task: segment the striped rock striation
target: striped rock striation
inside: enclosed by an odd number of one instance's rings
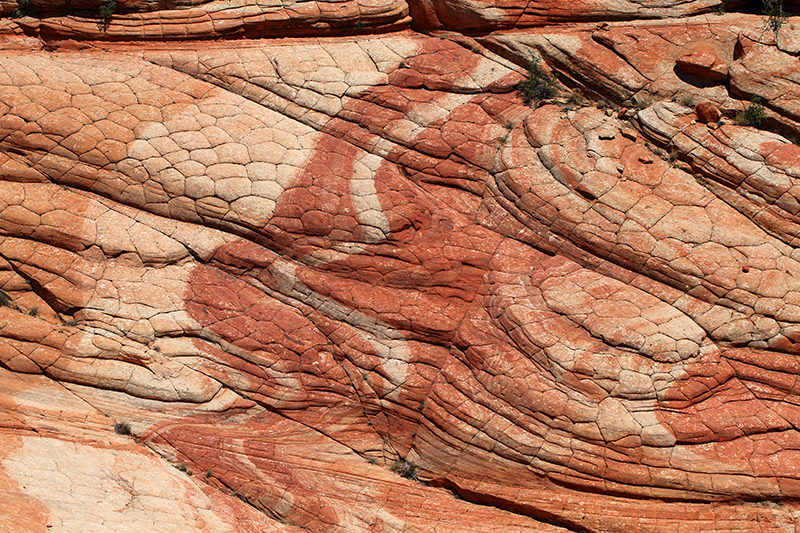
[[[100,2],[0,2],[0,12],[26,8],[25,17],[0,20],[0,360],[0,531],[31,532],[341,532],[794,531],[800,522],[800,190],[799,32],[790,17],[776,32],[754,13],[707,14],[720,2],[598,2],[566,10],[543,2],[508,8],[477,3],[171,2],[118,1],[114,14],[100,19],[90,13]],[[553,74],[558,80],[548,98],[527,103],[518,83]]]

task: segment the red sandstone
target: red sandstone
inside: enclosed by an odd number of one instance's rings
[[[108,531],[495,531],[794,531],[800,506],[797,359],[800,348],[800,239],[798,42],[793,17],[775,34],[757,14],[712,15],[709,2],[585,2],[579,5],[406,2],[275,5],[210,1],[176,2],[174,6],[123,0],[104,22],[90,13],[102,4],[32,1],[41,14],[0,22],[0,328],[0,531]],[[560,81],[555,95],[529,107],[518,90],[533,55]],[[765,102],[764,129],[733,123],[753,95]],[[432,36],[407,28],[438,29]],[[0,0],[0,13],[16,7]]]

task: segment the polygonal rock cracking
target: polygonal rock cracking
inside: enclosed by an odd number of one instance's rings
[[[479,2],[472,3],[418,2],[411,2],[416,24],[424,28],[445,28],[451,30],[499,29],[512,27],[523,28],[568,22],[583,21],[621,20],[678,17],[684,17],[708,11],[716,2],[701,1],[679,2],[672,0],[661,1],[617,0],[588,0],[575,5],[552,1],[528,3],[522,2],[487,3]]]
[[[669,24],[564,33],[502,34],[485,38],[486,49],[463,38],[440,39],[406,31],[386,36],[148,48],[120,45],[111,52],[8,53],[0,59],[0,417],[0,515],[15,530],[79,531],[88,527],[156,531],[607,531],[788,530],[794,526],[799,496],[798,359],[797,147],[779,135],[730,123],[700,123],[686,104],[660,102],[626,114],[561,99],[530,109],[514,88],[527,75],[495,51],[541,49],[549,58],[584,58],[572,68],[587,85],[627,98],[640,91],[677,94],[692,85],[671,70],[694,35],[710,41],[718,25],[693,22],[667,44],[658,64],[632,59],[646,40],[655,57]],[[733,61],[734,33],[720,28],[719,53],[735,84],[750,54],[791,54],[789,38],[747,44],[744,57]],[[715,100],[729,113],[726,88],[713,84],[695,92]],[[592,51],[614,50],[615,60],[587,66]],[[660,13],[661,6],[618,6],[621,11]]]
[[[780,46],[784,36],[794,35],[796,39],[797,32],[787,29],[779,33],[780,40],[776,43],[775,37],[764,39],[758,38],[749,32],[741,33],[736,46],[742,50],[741,57],[730,66],[731,90],[738,94],[751,98],[755,96],[767,102],[768,106],[777,112],[776,120],[793,129],[796,136],[800,119],[800,108],[797,103],[800,92],[800,78],[797,73],[797,69],[800,64],[800,59],[786,44]]]
[[[404,0],[383,2],[352,0],[328,2],[303,1],[287,3],[273,0],[256,0],[232,2],[225,0],[216,0],[162,3],[120,0],[111,4],[106,0],[86,0],[82,2],[47,2],[32,0],[23,4],[24,17],[18,20],[19,27],[29,34],[45,36],[49,39],[134,40],[187,40],[232,37],[262,38],[269,37],[350,34],[366,31],[382,32],[399,30],[410,26],[409,7]],[[15,9],[11,2],[0,2],[0,13],[6,14]],[[113,6],[112,14],[107,12]]]
[[[650,103],[660,99],[705,99],[726,104],[729,96],[723,79],[711,79],[707,71],[700,75],[680,68],[682,57],[716,57],[719,61],[710,65],[730,65],[734,60],[736,47],[743,29],[762,22],[755,17],[738,16],[734,19],[716,16],[698,16],[683,19],[679,22],[642,20],[629,24],[608,24],[576,25],[568,30],[510,31],[494,33],[479,39],[488,47],[505,55],[518,57],[521,64],[528,61],[533,50],[570,79],[570,86],[578,85],[587,96],[596,90],[606,99],[632,107]]]

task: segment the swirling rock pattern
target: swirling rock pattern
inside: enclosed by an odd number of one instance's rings
[[[0,78],[0,531],[348,532],[609,531],[794,531],[800,520],[800,249],[800,149],[797,145],[797,32],[788,24],[775,33],[753,14],[683,16],[712,9],[719,2],[587,4],[582,16],[544,3],[486,9],[475,3],[411,4],[415,26],[448,29],[430,36],[410,29],[407,4],[293,4],[123,1],[103,25],[53,2],[41,17],[3,21]],[[555,98],[527,107],[516,88],[532,55],[563,82]],[[754,94],[765,102],[763,130],[734,121]],[[477,38],[454,33],[479,28]]]

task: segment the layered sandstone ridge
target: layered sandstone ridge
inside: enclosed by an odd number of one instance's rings
[[[190,39],[251,38],[316,35],[363,34],[403,29],[410,25],[409,9],[405,0],[336,0],[328,1],[304,0],[289,2],[278,0],[231,1],[227,0],[202,0],[170,2],[166,7],[164,2],[118,0],[114,5],[114,13],[104,17],[108,0],[97,0],[81,2],[51,2],[47,0],[30,0],[22,10],[23,17],[15,20],[26,33],[49,39],[150,40],[183,40]],[[10,14],[17,2],[0,2],[0,13]]]
[[[711,0],[583,0],[566,4],[555,0],[522,2],[516,0],[457,2],[437,0],[303,0],[290,2],[282,0],[177,0],[167,2],[149,0],[0,0],[0,14],[17,17],[18,24],[26,33],[48,39],[139,40],[167,40],[280,37],[285,36],[327,36],[345,34],[363,35],[402,29],[413,25],[415,29],[464,31],[482,34],[495,30],[517,28],[533,28],[554,25],[621,20],[674,19],[743,7],[751,11],[755,8],[746,2]],[[785,0],[786,9],[798,8],[796,0]]]
[[[800,20],[790,19],[776,32],[755,14],[704,15],[720,2],[587,3],[568,10],[542,2],[522,6],[406,3],[118,2],[118,12],[106,20],[61,11],[96,9],[98,2],[34,2],[40,15],[1,22],[0,90],[0,532],[269,532],[692,531],[794,531],[800,521],[800,249],[800,127]],[[532,56],[561,80],[555,97],[528,106],[517,89]],[[741,121],[754,95],[764,104],[761,130]],[[447,29],[427,34],[409,28],[411,12],[417,27]]]

